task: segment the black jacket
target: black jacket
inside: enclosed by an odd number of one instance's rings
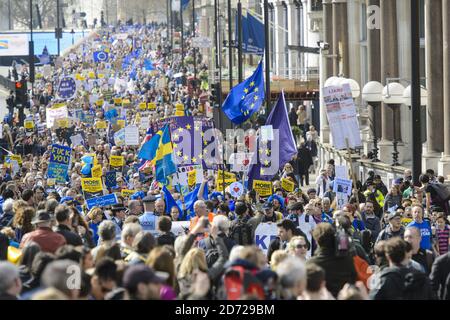
[[[450,300],[450,252],[441,256],[436,259],[433,264],[430,276],[431,284],[433,291],[438,295],[439,299],[444,300]]]
[[[272,254],[277,250],[282,250],[286,249],[288,243],[286,242],[281,242],[281,238],[277,237],[270,242],[267,254],[268,261],[270,262]],[[308,246],[308,249],[311,245],[306,235],[300,228],[296,228],[296,233],[292,236],[301,236],[305,239]]]
[[[63,236],[66,240],[67,244],[75,246],[79,246],[83,245],[83,243],[81,237],[77,234],[71,231],[69,227],[61,224],[57,226],[55,231]]]
[[[336,257],[334,249],[319,248],[316,255],[306,262],[309,264],[315,264],[323,268],[325,272],[326,287],[330,292],[332,294],[336,297],[346,283],[354,284],[357,278],[357,274],[354,266],[353,259],[350,255],[342,257]]]
[[[169,245],[173,246],[175,241],[175,236],[172,232],[168,232],[170,233],[162,234],[157,238],[157,242],[159,246],[166,245],[166,244]]]

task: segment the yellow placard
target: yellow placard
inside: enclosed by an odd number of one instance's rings
[[[47,181],[47,186],[54,186],[56,183],[56,179],[54,178],[48,178]]]
[[[234,173],[227,172],[222,170],[218,170],[217,177],[216,175],[216,180],[223,180],[224,177],[225,179],[226,180],[230,180],[234,179],[236,182],[236,177]]]
[[[282,188],[286,191],[289,192],[293,192],[295,187],[295,184],[291,181],[289,179],[283,178],[281,181]]]
[[[35,77],[36,79],[40,79],[43,78],[43,74],[41,73],[36,73]]]
[[[86,80],[85,76],[84,76],[81,74],[77,73],[75,76],[75,79],[80,81],[84,81]]]
[[[121,195],[125,197],[128,197],[135,193],[137,191],[133,190],[132,190],[125,189],[121,190]]]
[[[146,104],[148,105],[147,106],[148,110],[156,110],[156,103],[154,102],[150,102]]]
[[[141,117],[140,113],[137,113],[135,118],[135,122],[136,124],[140,124],[141,122]]]
[[[96,75],[95,77],[95,72],[91,71],[88,73],[88,77],[91,79],[95,79]]]
[[[86,192],[92,192],[90,193],[101,192],[103,189],[102,182],[101,178],[82,178],[81,180],[82,190]]]
[[[104,99],[100,99],[96,101],[96,105],[100,107],[103,106],[104,102]]]
[[[272,195],[272,183],[269,181],[257,180],[253,180],[253,189],[262,197],[264,197]]]
[[[100,178],[102,175],[102,169],[101,165],[96,165],[92,167],[91,171],[92,177],[96,178]]]
[[[25,119],[24,124],[25,129],[34,129],[35,125],[33,120],[26,120]]]
[[[146,110],[147,106],[146,102],[140,102],[138,106],[140,110]]]
[[[102,79],[106,76],[103,74],[99,74],[97,75],[98,79]]]
[[[122,106],[128,106],[132,103],[131,102],[129,99],[122,99]]]
[[[18,162],[19,165],[22,165],[22,159],[21,155],[11,155],[10,158],[10,160],[14,160]]]
[[[216,183],[216,190],[220,192],[223,192],[224,186],[225,184],[225,189],[234,182],[236,182],[236,178],[232,178],[234,179],[225,179],[225,181],[221,180],[217,180]]]
[[[125,120],[117,120],[117,126],[121,129],[125,127]]]
[[[184,111],[176,110],[175,112],[175,116],[184,116],[185,115]]]
[[[193,186],[196,182],[196,169],[193,170],[189,172],[188,173],[188,184],[189,186]]]
[[[177,111],[183,111],[184,113],[184,105],[180,103],[179,103],[175,105]]]
[[[114,155],[110,156],[110,166],[113,167],[120,167],[124,165],[124,157],[122,156],[112,156]]]
[[[66,106],[66,104],[64,103],[56,103],[58,104],[54,104],[52,108],[52,109],[56,109]]]
[[[115,105],[119,105],[122,104],[122,98],[114,98],[114,103]]]
[[[95,125],[96,128],[99,129],[105,129],[107,128],[107,124],[106,121],[100,120],[102,121],[97,121]]]
[[[56,123],[59,128],[69,128],[69,119],[65,118],[67,119],[56,119]]]

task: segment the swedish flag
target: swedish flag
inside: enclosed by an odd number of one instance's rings
[[[234,124],[240,124],[246,121],[257,111],[258,111],[264,101],[265,96],[264,89],[264,80],[263,76],[262,59],[261,61],[253,74],[246,80],[232,88],[230,92],[222,106],[223,111]]]
[[[165,183],[168,176],[176,172],[177,169],[173,159],[173,150],[171,138],[169,129],[169,125],[165,125],[162,129],[157,132],[149,141],[145,142],[138,154],[138,158],[149,160],[156,168],[156,180],[160,182]]]

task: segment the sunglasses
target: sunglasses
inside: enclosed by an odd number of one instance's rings
[[[294,248],[299,249],[307,249],[307,245],[305,244],[299,244]]]

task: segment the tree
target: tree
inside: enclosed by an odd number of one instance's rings
[[[35,29],[38,25],[38,15],[36,9],[36,4],[39,11],[41,17],[42,25],[43,29],[52,29],[56,27],[56,0],[33,0],[33,6],[32,10],[33,18],[33,26]],[[30,20],[29,4],[29,0],[24,0],[20,1],[12,1],[12,14],[14,22],[17,27],[22,28],[28,29]],[[61,15],[65,14],[64,13],[64,8],[61,7]],[[62,20],[61,18],[60,24]]]

